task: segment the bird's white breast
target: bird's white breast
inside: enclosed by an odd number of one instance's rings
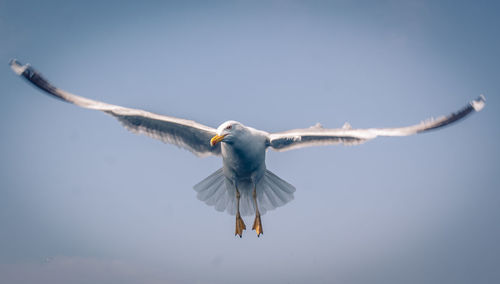
[[[222,148],[221,147],[225,176],[234,181],[237,179],[251,179],[256,182],[261,178],[266,168],[265,166],[266,136],[258,132],[247,131],[238,136],[232,144],[223,143]]]

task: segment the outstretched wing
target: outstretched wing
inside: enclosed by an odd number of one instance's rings
[[[347,123],[343,128],[337,129],[325,129],[320,126],[316,126],[306,129],[298,129],[269,134],[269,146],[273,149],[279,151],[284,151],[308,146],[327,145],[335,144],[354,145],[360,144],[379,136],[407,136],[432,130],[443,127],[464,118],[475,111],[479,111],[485,106],[485,98],[481,94],[477,99],[472,101],[466,106],[458,111],[436,119],[429,119],[418,124],[406,127],[396,128],[380,128],[358,129],[352,129]]]
[[[22,76],[34,85],[49,94],[59,99],[85,108],[99,110],[116,117],[127,129],[135,133],[144,134],[167,143],[173,144],[186,149],[198,156],[216,155],[220,155],[220,145],[213,147],[210,144],[210,140],[216,133],[216,129],[206,126],[190,120],[181,119],[173,117],[160,115],[141,110],[128,108],[97,101],[78,96],[57,88],[49,83],[45,78],[28,64],[22,66],[17,60],[11,60],[10,64],[13,71]]]

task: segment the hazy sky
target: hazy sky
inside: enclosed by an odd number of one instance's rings
[[[0,210],[0,283],[258,283],[500,283],[500,150],[500,81],[500,5],[493,1],[157,1],[0,1]],[[483,92],[488,100],[485,109],[462,122],[437,132],[402,138],[379,138],[362,145],[308,148],[283,153],[267,152],[267,168],[297,187],[294,201],[262,216],[264,235],[259,239],[248,229],[242,239],[234,237],[234,217],[214,210],[197,200],[192,186],[222,166],[219,158],[198,159],[187,151],[126,131],[111,116],[66,104],[46,96],[13,74],[7,64],[12,57],[33,65],[58,87],[98,100],[194,120],[215,127],[229,118],[268,132],[307,127],[320,122],[326,127],[341,127],[346,120],[355,128],[403,126],[459,109]],[[254,219],[244,218],[249,228]]]

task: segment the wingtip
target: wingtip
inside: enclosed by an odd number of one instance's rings
[[[482,93],[477,99],[472,101],[471,104],[471,105],[474,109],[477,112],[481,111],[484,108],[486,99],[485,98],[485,97]]]
[[[22,75],[25,70],[29,67],[29,64],[23,65],[16,59],[11,59],[9,62],[9,64],[12,70],[18,75]]]

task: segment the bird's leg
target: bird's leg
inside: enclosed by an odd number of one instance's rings
[[[243,230],[246,230],[246,227],[242,218],[241,217],[239,209],[240,199],[240,193],[238,189],[236,187],[236,197],[237,201],[236,214],[236,223],[235,236],[238,235],[239,235],[240,239],[242,236]]]
[[[262,233],[263,235],[263,230],[261,221],[260,214],[257,203],[257,196],[256,189],[255,186],[252,194],[256,210],[256,214],[252,230],[255,230],[257,234],[257,235],[259,238]]]

